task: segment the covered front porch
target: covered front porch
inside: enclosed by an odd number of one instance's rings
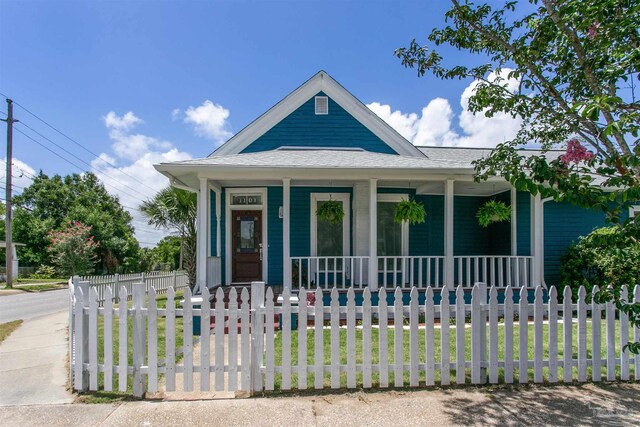
[[[501,179],[476,184],[470,175],[451,176],[434,174],[419,177],[398,171],[394,177],[374,178],[358,175],[357,171],[334,173],[332,178],[314,171],[283,177],[273,170],[254,173],[255,177],[237,176],[227,169],[223,177],[213,172],[199,175],[198,212],[198,238],[197,265],[197,288],[247,283],[253,280],[265,281],[269,285],[299,289],[365,287],[375,290],[381,287],[472,287],[475,282],[483,282],[490,286],[534,287],[543,283],[541,207],[540,198],[517,192]],[[403,198],[412,198],[426,205],[427,223],[419,225],[391,225],[387,208]],[[481,229],[475,218],[477,207],[489,199],[502,200],[513,207],[511,221]],[[314,217],[317,204],[329,199],[344,202],[345,218],[338,231],[329,230]]]

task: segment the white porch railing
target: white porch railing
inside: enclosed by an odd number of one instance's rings
[[[359,288],[365,287],[369,282],[369,256],[342,256],[340,257],[291,257],[291,269],[292,287],[297,288],[314,289],[318,287],[325,289],[336,287],[346,289],[350,287]]]
[[[218,286],[222,284],[221,269],[221,257],[211,256],[207,258],[206,275],[206,283],[208,287]]]
[[[504,287],[508,286],[517,287],[533,287],[532,270],[533,256],[454,256],[454,282],[456,286],[471,287],[478,282],[484,282],[489,286]]]
[[[444,264],[445,256],[383,256],[378,258],[378,283],[379,287],[398,287],[410,289],[413,286],[420,288],[426,288],[427,286],[440,287],[444,284],[445,274]]]

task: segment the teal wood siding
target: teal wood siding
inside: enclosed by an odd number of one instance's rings
[[[436,195],[416,195],[414,199],[418,202],[423,203],[426,213],[425,223],[422,224],[410,225],[409,230],[409,255],[418,256],[423,255],[440,256],[444,255],[444,196]]]
[[[519,256],[531,256],[531,237],[530,233],[531,227],[530,220],[531,222],[531,195],[527,192],[517,192],[516,200],[517,226],[517,251]]]
[[[560,259],[571,243],[577,241],[579,237],[589,234],[595,228],[605,226],[605,215],[601,211],[585,209],[562,202],[558,203],[551,201],[544,204],[544,273],[546,285],[557,285],[559,280]]]
[[[283,191],[282,187],[268,187],[267,191],[268,227],[268,273],[267,284],[283,284],[283,259],[282,255],[283,247],[283,220],[279,218],[279,210],[283,203]]]
[[[292,257],[301,256],[310,256],[310,249],[311,245],[310,236],[311,212],[311,193],[348,193],[350,197],[351,210],[353,207],[353,192],[351,187],[291,187],[291,200],[290,207],[291,211],[290,234],[290,253]],[[350,217],[350,229],[353,230],[353,221],[352,210],[347,213]],[[353,245],[351,241],[351,254]]]
[[[475,215],[477,211],[488,199],[484,197],[470,196],[454,196],[454,256],[477,255],[485,255],[489,254],[490,248],[489,234],[486,229],[479,225]]]
[[[329,113],[325,115],[315,115],[315,100],[313,96],[308,101],[253,142],[241,152],[246,153],[273,150],[280,147],[291,146],[324,147],[356,147],[373,152],[393,154],[397,153],[329,97]],[[315,96],[327,96],[321,92]]]
[[[495,223],[488,226],[486,230],[488,234],[489,244],[489,255],[510,255],[511,251],[511,223],[507,221],[503,222]],[[492,199],[503,202],[509,207],[511,204],[511,200],[510,191],[506,191],[492,197],[486,198],[485,202]]]

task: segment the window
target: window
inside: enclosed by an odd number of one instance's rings
[[[379,202],[377,204],[378,219],[377,228],[377,252],[379,256],[399,256],[403,255],[402,246],[402,224],[395,223],[395,213],[397,202]]]
[[[640,216],[640,205],[634,205],[629,208],[629,216],[630,218],[634,218],[636,216]]]
[[[317,219],[317,256],[343,256],[344,254],[343,240],[344,230],[344,223],[334,224],[321,219]],[[318,208],[328,201],[318,201],[316,207]]]
[[[407,199],[409,195],[391,194],[379,194],[377,205],[377,253],[379,257],[398,257],[408,255],[408,224],[399,224],[395,222],[395,213],[397,205],[402,199]],[[386,260],[386,267],[389,272],[400,268],[402,264],[400,261],[394,262],[393,258]],[[381,259],[379,262],[379,269],[384,269],[385,265]]]
[[[311,256],[349,256],[350,231],[349,229],[350,221],[350,195],[347,193],[311,193]],[[342,222],[338,224],[333,224],[317,218],[316,215],[317,208],[330,200],[336,201],[342,204],[345,214]]]
[[[328,97],[326,96],[316,96],[315,99],[315,114],[318,115],[327,115],[328,113]]]

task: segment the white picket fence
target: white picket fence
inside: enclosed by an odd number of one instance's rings
[[[111,289],[111,294],[114,299],[114,302],[118,302],[118,296],[119,290],[123,285],[127,290],[128,296],[131,297],[133,283],[145,283],[147,293],[152,286],[157,293],[165,293],[171,286],[176,290],[188,286],[188,276],[184,270],[177,270],[175,271],[156,271],[137,273],[107,275],[87,276],[80,276],[73,278],[76,282],[85,281],[90,282],[91,286],[96,288],[99,298],[98,302],[101,307],[105,299],[105,291],[107,288]]]
[[[640,329],[630,330],[629,317],[610,303],[602,305],[587,300],[583,287],[576,302],[572,302],[570,288],[565,288],[563,302],[559,303],[555,288],[551,288],[545,303],[543,288],[536,288],[534,303],[528,303],[528,289],[504,288],[504,303],[498,303],[499,289],[493,286],[488,293],[482,283],[473,286],[470,304],[465,304],[463,287],[455,289],[455,304],[446,297],[435,303],[433,287],[423,293],[411,288],[409,305],[403,305],[403,291],[397,287],[392,297],[382,288],[377,294],[377,305],[368,287],[363,290],[361,305],[356,305],[356,293],[352,287],[347,291],[346,306],[339,306],[339,292],[334,288],[330,293],[330,303],[325,306],[321,289],[315,289],[315,305],[293,305],[288,288],[282,295],[282,305],[275,305],[272,289],[257,281],[251,285],[251,301],[247,289],[243,289],[238,307],[236,289],[231,289],[227,306],[222,288],[217,289],[213,306],[192,307],[189,288],[185,288],[185,306],[181,309],[175,309],[173,288],[168,290],[166,309],[156,307],[156,291],[151,287],[146,298],[144,286],[133,286],[133,306],[114,306],[110,288],[105,289],[105,307],[99,307],[97,289],[86,284],[75,287],[71,306],[72,342],[77,343],[70,366],[71,380],[76,390],[112,390],[117,376],[119,391],[125,391],[131,383],[134,395],[158,391],[159,376],[165,375],[166,392],[176,390],[176,375],[182,375],[183,391],[193,391],[195,375],[199,376],[200,391],[241,390],[256,392],[275,390],[306,389],[405,386],[498,383],[601,381],[603,368],[606,380],[624,380],[640,379],[640,358],[622,349],[628,340],[640,340]],[[158,333],[165,335],[165,358],[159,358]],[[202,333],[195,341],[192,332],[193,321],[200,321]],[[104,326],[103,346],[98,347],[99,324]],[[119,290],[120,301],[127,301],[128,291],[123,287]],[[118,324],[118,347],[114,348],[114,324]],[[183,347],[176,348],[176,334],[182,333]],[[200,359],[194,360],[194,344],[200,346]],[[307,292],[302,288],[298,296],[300,301],[307,301]],[[633,295],[636,302],[640,301],[640,287],[636,286]],[[275,331],[273,320],[280,317],[281,330]],[[130,323],[133,331],[130,342],[126,326]],[[519,292],[519,303],[513,303],[514,292]],[[209,291],[205,288],[202,298],[209,301]],[[164,328],[158,329],[159,318],[164,320]],[[182,317],[182,331],[175,326]],[[216,323],[213,331],[208,327],[213,319]],[[443,287],[443,295],[449,296],[449,289]]]

